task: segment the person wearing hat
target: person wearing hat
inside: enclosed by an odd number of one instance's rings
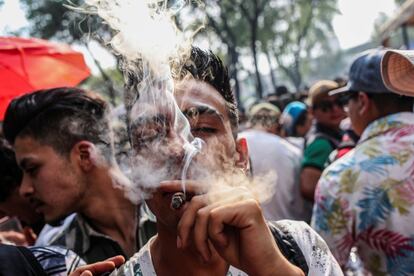
[[[242,132],[238,134],[238,138],[245,138],[247,142],[249,153],[251,170],[253,177],[266,177],[270,184],[269,191],[272,191],[272,197],[261,206],[266,219],[273,220],[288,219],[310,221],[312,207],[309,202],[305,202],[301,196],[299,186],[299,180],[300,164],[302,156],[301,150],[294,146],[278,135],[279,124],[280,110],[272,104],[268,103],[260,103],[253,106],[250,111],[249,118],[251,129]]]
[[[285,139],[289,142],[296,146],[303,151],[304,145],[304,138],[310,129],[312,125],[312,116],[308,110],[308,107],[303,102],[295,101],[288,104],[283,111],[280,119],[281,131],[281,136],[286,138]]]
[[[328,80],[321,80],[314,84],[310,89],[307,101],[314,119],[314,123],[310,130],[307,134],[305,140],[305,147],[301,166],[302,168],[300,179],[301,194],[306,199],[313,202],[315,189],[317,183],[320,177],[331,152],[337,148],[341,140],[342,133],[340,129],[340,123],[346,117],[341,103],[338,96],[333,96],[329,95],[330,91],[339,87],[338,83]]]
[[[357,248],[366,273],[370,272],[374,275],[408,275],[414,273],[414,201],[414,127],[413,98],[396,94],[399,89],[391,90],[385,86],[381,73],[382,60],[387,51],[378,49],[366,51],[352,63],[349,74],[349,81],[346,87],[332,91],[331,94],[339,95],[343,99],[354,130],[361,138],[354,149],[330,165],[324,172],[317,186],[312,221],[312,226],[327,242],[343,269],[349,259],[351,248]]]

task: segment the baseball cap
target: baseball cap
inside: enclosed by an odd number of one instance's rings
[[[383,57],[387,50],[381,49],[371,49],[364,52],[355,59],[352,64],[349,71],[349,79],[347,85],[343,87],[333,90],[328,94],[332,95],[347,92],[357,92],[361,91],[369,93],[394,93],[386,87],[383,81],[381,73],[381,61]]]
[[[307,104],[312,107],[313,106],[322,98],[329,95],[331,91],[338,88],[339,86],[337,82],[329,80],[319,80],[321,81],[317,81],[314,85],[313,84],[309,90],[308,97],[306,100]]]
[[[384,55],[382,59],[381,66],[382,77],[386,86],[391,90],[398,94],[409,96],[414,96],[414,50],[387,50]]]
[[[302,114],[307,111],[307,107],[304,103],[297,101],[295,101],[288,104],[283,111],[280,121],[287,134],[287,136],[293,136],[295,127],[297,123],[298,119],[301,115]]]
[[[250,109],[249,114],[249,116],[253,116],[255,115],[262,110],[265,110],[273,112],[277,116],[279,116],[281,113],[280,109],[276,106],[270,103],[264,102],[253,105]]]

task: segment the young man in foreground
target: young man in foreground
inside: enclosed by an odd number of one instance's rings
[[[212,53],[193,48],[191,55],[191,62],[187,62],[175,80],[175,99],[181,111],[189,119],[192,135],[203,139],[205,143],[201,153],[193,160],[186,184],[186,194],[188,201],[178,210],[171,207],[171,200],[174,193],[182,191],[180,173],[185,155],[183,150],[184,140],[174,126],[174,112],[161,108],[157,109],[158,114],[144,118],[134,118],[129,114],[130,137],[135,154],[148,160],[154,156],[158,158],[159,165],[169,166],[170,178],[163,181],[151,190],[151,196],[145,201],[157,218],[158,235],[152,239],[118,271],[113,275],[124,275],[131,272],[138,275],[303,275],[341,275],[341,271],[325,243],[310,227],[303,223],[286,221],[274,223],[271,230],[265,220],[257,201],[248,188],[217,184],[224,177],[240,175],[240,171],[246,171],[248,158],[245,140],[236,140],[237,126],[237,110],[234,97],[230,89],[228,75],[220,60]],[[137,93],[132,87],[137,84],[131,81],[127,93]],[[134,103],[127,103],[130,112]],[[126,97],[134,100],[138,97]]]

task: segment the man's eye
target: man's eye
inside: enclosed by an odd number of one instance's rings
[[[34,167],[30,167],[25,169],[25,172],[31,176],[33,176],[37,173],[38,169],[38,167],[36,166]]]
[[[196,133],[216,133],[217,130],[215,128],[205,127],[196,127],[192,128],[191,132]]]

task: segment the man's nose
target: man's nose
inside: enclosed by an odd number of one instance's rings
[[[175,131],[171,131],[168,137],[167,145],[168,149],[168,152],[171,158],[172,158],[179,161],[183,160],[183,159],[185,155],[185,150],[184,146],[187,142],[186,143],[185,139],[179,132]]]
[[[19,190],[19,193],[21,196],[26,198],[31,196],[32,195],[34,191],[34,187],[32,182],[28,176],[24,173],[23,176],[22,182],[21,182]]]

